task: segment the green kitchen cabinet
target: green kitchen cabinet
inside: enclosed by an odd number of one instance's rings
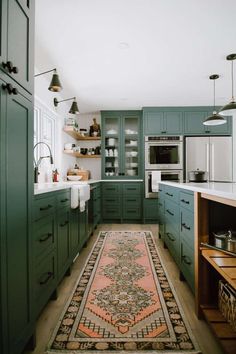
[[[215,126],[207,126],[203,124],[204,121],[207,117],[212,115],[213,109],[209,111],[209,107],[204,107],[202,108],[198,107],[200,108],[196,108],[193,110],[184,112],[184,135],[231,135],[232,133],[232,117],[226,117],[227,122],[226,123],[226,124]]]
[[[158,221],[158,199],[152,199],[144,198],[143,201],[143,213],[144,223],[157,223]]]
[[[165,187],[164,185],[160,185],[159,187],[157,205],[158,203],[158,215],[159,233],[159,237],[164,240],[165,228],[165,195],[164,197],[165,191]]]
[[[182,135],[183,131],[183,113],[180,111],[176,111],[166,107],[156,107],[151,108],[143,108],[143,125],[144,135],[174,135],[174,134],[178,135]]]
[[[70,214],[70,255],[72,260],[75,258],[80,250],[80,243],[79,224],[79,208],[75,208],[77,209],[71,209]]]
[[[95,183],[91,185],[90,195],[90,199],[88,202],[88,225],[90,225],[89,230],[89,235],[93,233],[97,226],[100,222],[101,218],[101,187],[100,183]]]
[[[142,173],[142,157],[141,148],[142,144],[141,139],[141,111],[102,111],[102,178],[105,179],[129,179],[139,179]]]
[[[80,210],[79,215],[79,249],[81,250],[83,246],[85,246],[89,236],[88,233],[88,202],[86,202],[86,207],[84,211],[82,213]]]
[[[1,163],[1,206],[0,210],[1,216],[1,238],[0,242],[1,258],[1,273],[0,277],[1,285],[1,302],[0,306],[1,318],[1,322],[0,329],[2,333],[1,353],[19,353],[32,335],[34,331],[34,319],[32,315],[32,274],[31,268],[32,256],[30,251],[32,246],[31,231],[31,202],[33,191],[33,178],[32,174],[33,166],[33,158],[32,154],[33,148],[33,107],[31,102],[25,98],[23,90],[19,90],[17,95],[10,95],[5,87],[10,83],[14,88],[14,82],[4,73],[0,72],[0,127],[1,141],[0,145]]]
[[[1,53],[0,67],[3,71],[30,93],[33,93],[33,76],[34,64],[33,60],[34,48],[34,0],[2,0],[0,3],[1,9],[0,13],[1,19],[1,32],[0,55]]]
[[[142,184],[139,182],[102,182],[102,218],[103,222],[140,222],[142,219],[142,204],[141,200],[142,194]]]

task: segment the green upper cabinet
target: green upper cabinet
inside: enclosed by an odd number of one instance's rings
[[[213,109],[209,110],[210,107],[195,107],[193,110],[184,112],[184,135],[231,135],[232,133],[232,118],[230,117],[226,117],[227,123],[222,125],[214,126],[205,126],[203,123],[206,118],[211,115],[212,115]]]
[[[182,111],[174,110],[170,107],[161,107],[157,108],[143,108],[143,113],[144,135],[165,135],[169,134],[171,135],[176,134],[181,135],[183,130],[183,125],[182,118],[183,114]]]
[[[0,51],[1,59],[0,68],[30,93],[32,93],[33,87],[33,55],[34,51],[33,46],[33,36],[34,16],[33,17],[34,10],[34,1],[30,0],[1,0],[1,36]]]
[[[129,178],[135,179],[140,177],[141,173],[141,157],[142,155],[140,151],[141,145],[140,137],[141,133],[141,111],[102,111],[102,177],[106,179]]]

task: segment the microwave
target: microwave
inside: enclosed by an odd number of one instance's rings
[[[183,182],[183,171],[181,170],[168,170],[170,171],[165,170],[164,171],[160,171],[160,182],[163,181],[182,182]],[[158,193],[157,191],[153,191],[152,186],[153,185],[152,180],[153,176],[152,172],[154,171],[148,170],[150,171],[145,171],[145,198],[158,198]]]
[[[145,169],[155,169],[162,170],[166,169],[171,170],[169,169],[179,170],[183,169],[183,136],[145,136]]]

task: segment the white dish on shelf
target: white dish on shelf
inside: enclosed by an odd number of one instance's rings
[[[130,164],[130,168],[131,166],[133,168],[138,166],[138,163],[134,162],[131,162]]]
[[[67,175],[67,179],[71,181],[79,181],[82,177],[83,176],[73,175]]]
[[[117,131],[113,129],[111,129],[107,131],[107,134],[111,135],[112,134],[117,134]]]
[[[131,151],[130,154],[131,157],[136,157],[138,154],[138,152],[136,151]]]
[[[128,169],[127,171],[127,175],[131,176],[135,176],[136,175],[136,171],[132,169]]]

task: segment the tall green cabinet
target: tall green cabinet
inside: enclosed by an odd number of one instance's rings
[[[33,338],[34,328],[34,318],[32,310],[31,293],[32,286],[31,259],[31,218],[33,187],[33,87],[33,47],[34,1],[12,0],[1,0],[0,5],[0,61],[0,157],[0,209],[1,221],[0,250],[1,254],[0,261],[0,350],[1,354],[15,354],[21,353],[28,340]]]

